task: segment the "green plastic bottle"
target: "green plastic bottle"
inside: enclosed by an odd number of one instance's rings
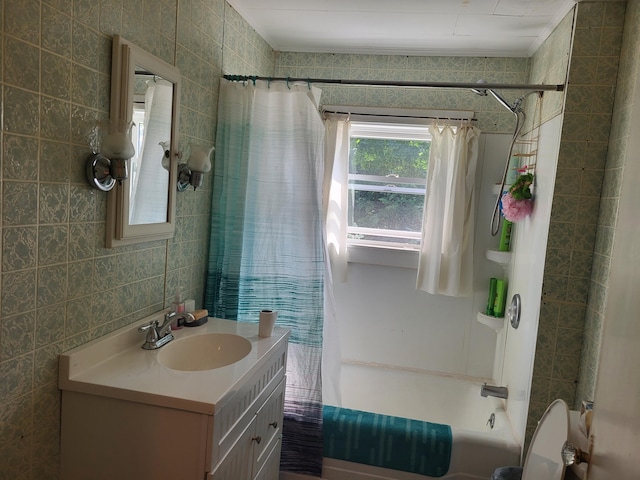
[[[496,289],[496,294],[494,306],[494,316],[499,317],[504,317],[506,302],[507,283],[503,280],[497,280]]]
[[[505,252],[510,251],[510,246],[513,223],[503,218],[501,234],[499,246],[499,251]]]

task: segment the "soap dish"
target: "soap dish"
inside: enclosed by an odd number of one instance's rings
[[[208,322],[208,312],[205,308],[200,310],[196,310],[190,313],[194,316],[194,320],[189,322],[185,322],[184,325],[186,327],[195,327],[203,325]]]
[[[205,317],[199,319],[191,322],[185,322],[184,327],[195,327],[203,325],[208,322],[208,317],[205,316]]]

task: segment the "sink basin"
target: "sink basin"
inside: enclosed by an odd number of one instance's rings
[[[175,340],[162,348],[158,355],[158,361],[167,368],[183,371],[197,371],[214,369],[235,363],[245,357],[251,350],[251,343],[245,338],[239,335],[223,333],[207,333],[183,338]]]

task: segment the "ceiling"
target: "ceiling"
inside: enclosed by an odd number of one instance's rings
[[[526,57],[532,55],[578,0],[227,0],[275,50],[304,52],[452,56],[505,56]]]

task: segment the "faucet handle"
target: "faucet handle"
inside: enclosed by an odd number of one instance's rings
[[[145,324],[139,327],[138,330],[140,332],[144,332],[152,328],[154,328],[158,326],[158,321],[156,320],[152,320],[154,321],[151,321],[147,324]]]
[[[139,332],[147,332],[146,342],[154,342],[158,340],[158,331],[157,333],[158,321],[154,320],[147,324],[140,326],[138,329]]]

